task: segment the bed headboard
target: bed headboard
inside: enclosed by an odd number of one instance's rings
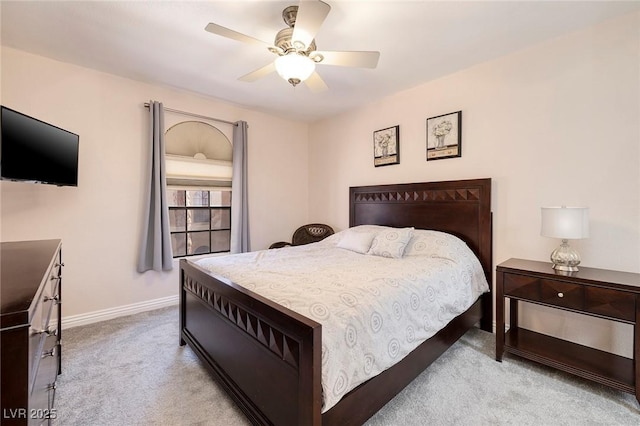
[[[488,280],[491,284],[492,270],[492,227],[491,204],[491,178],[480,179],[384,185],[350,187],[350,226],[370,224],[404,227],[412,226],[418,229],[427,229],[443,231],[457,236],[466,242],[479,258]]]

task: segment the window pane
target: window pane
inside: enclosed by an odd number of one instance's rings
[[[167,190],[168,206],[170,207],[175,206],[180,207],[185,206],[186,195],[184,190]]]
[[[226,230],[222,231],[211,231],[211,252],[224,252],[230,250],[230,231]]]
[[[209,236],[209,232],[189,232],[187,235],[188,244],[187,250],[189,255],[196,254],[210,253]]]
[[[210,253],[226,252],[230,251],[231,201],[231,191],[225,190],[191,190],[169,189],[167,193],[169,205],[169,225],[172,233],[171,237],[173,256],[178,257]]]
[[[169,221],[170,231],[173,232],[182,231],[186,231],[186,209],[169,209]]]
[[[211,209],[211,229],[215,230],[216,229],[230,229],[230,209],[217,209],[213,208],[215,209]]]
[[[231,207],[231,191],[226,191],[214,190],[210,192],[210,206],[215,207],[222,206],[227,207]]]
[[[186,255],[186,234],[182,233],[172,234],[171,237],[173,257],[184,256]]]
[[[187,206],[209,206],[209,191],[186,191],[186,202]]]
[[[210,214],[209,209],[187,209],[187,227],[189,231],[209,230],[210,222]]]

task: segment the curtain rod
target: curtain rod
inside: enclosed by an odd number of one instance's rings
[[[193,117],[198,118],[210,120],[223,123],[233,125],[231,126],[236,126],[236,123],[224,120],[206,116],[192,113],[165,107],[163,109],[166,111],[184,115]],[[144,107],[148,108],[150,107],[150,103],[144,103]]]

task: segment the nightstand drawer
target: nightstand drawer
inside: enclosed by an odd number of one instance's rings
[[[549,280],[540,280],[541,292],[540,302],[551,305],[576,310],[582,310],[584,305],[584,287],[579,285],[557,281]]]
[[[636,298],[635,294],[627,292],[594,287],[585,287],[585,305],[584,310],[595,314],[631,322],[635,322]]]
[[[524,300],[534,302],[538,302],[555,306],[579,310],[583,308],[584,304],[584,295],[582,286],[560,281],[556,281],[515,274],[504,274],[504,294],[508,297],[513,297]]]
[[[507,273],[504,277],[504,296],[512,297],[527,301],[540,303],[603,316],[624,321],[635,322],[636,296],[632,293],[552,280]]]
[[[514,297],[527,300],[540,301],[541,296],[540,293],[540,279],[533,277],[506,273],[508,274],[504,274],[503,287],[505,296]]]

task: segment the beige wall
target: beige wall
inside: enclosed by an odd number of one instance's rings
[[[349,113],[311,125],[310,132],[309,206],[310,220],[325,221],[340,230],[348,226],[348,187],[358,185],[489,177],[493,178],[494,260],[496,264],[512,257],[546,260],[559,241],[540,236],[540,207],[558,205],[589,206],[591,235],[589,239],[574,242],[582,256],[583,265],[640,272],[640,14],[636,13],[463,71],[395,95]],[[617,351],[628,356],[631,352],[630,327],[612,327],[610,323],[543,309],[525,309],[524,326]],[[462,109],[462,158],[425,162],[426,118]],[[374,168],[372,131],[400,124],[400,165]],[[585,325],[596,333],[584,333]]]
[[[0,241],[62,238],[65,267],[63,316],[67,317],[177,295],[178,281],[177,269],[169,273],[148,272],[142,275],[135,271],[142,219],[146,144],[148,136],[147,111],[142,105],[151,99],[161,101],[168,107],[232,121],[245,120],[249,125],[249,180],[252,248],[264,249],[272,242],[289,238],[293,230],[307,219],[307,150],[308,128],[307,124],[288,121],[189,93],[130,80],[2,47],[2,104],[74,132],[80,135],[79,184],[78,188],[7,182],[0,183],[1,199]],[[188,118],[171,113],[165,113],[166,127]],[[219,125],[220,129],[231,138],[231,127]]]

